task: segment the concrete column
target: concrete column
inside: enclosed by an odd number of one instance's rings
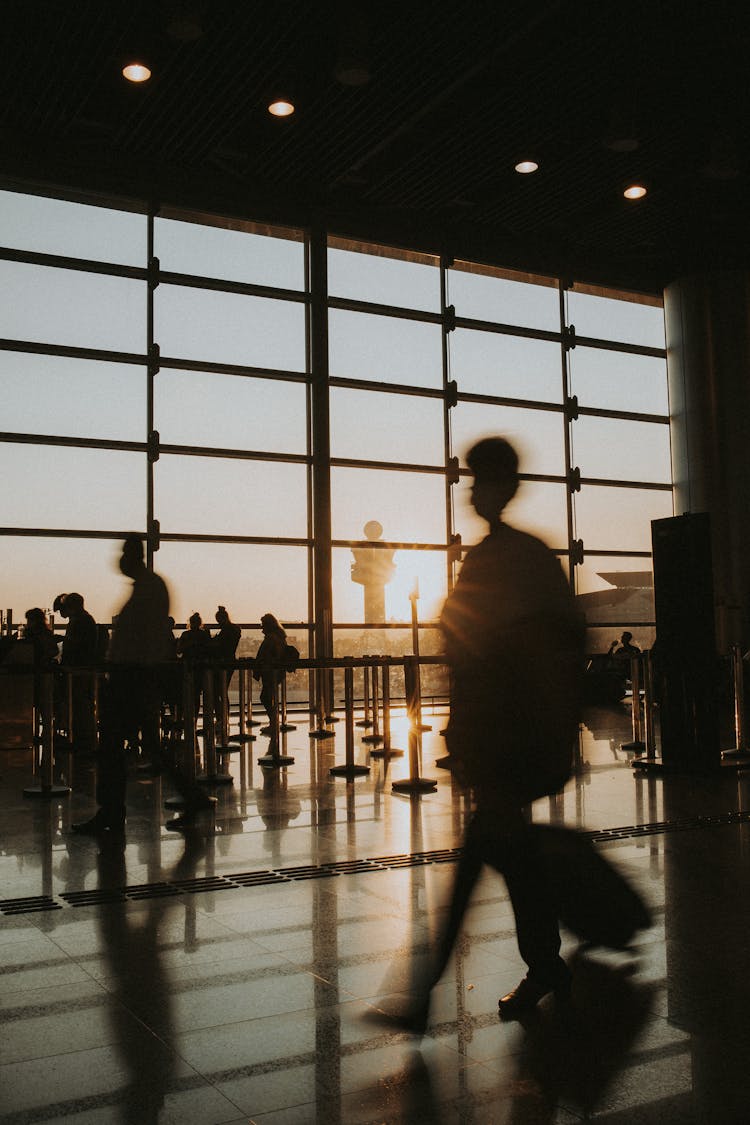
[[[667,286],[664,295],[671,422],[672,458],[676,513],[707,512],[711,519],[714,590],[718,651],[725,654],[732,643],[747,645],[750,640],[750,272],[725,271],[681,279]]]

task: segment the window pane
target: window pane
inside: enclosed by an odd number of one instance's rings
[[[10,248],[145,268],[147,264],[147,219],[144,215],[19,193],[0,191],[0,245]]]
[[[487,436],[502,435],[512,443],[518,455],[520,472],[562,476],[565,472],[564,431],[565,422],[561,413],[478,403],[460,402],[451,412],[452,449],[464,467],[466,454],[476,442]]]
[[[205,623],[213,624],[217,605],[224,605],[236,623],[257,623],[265,612],[270,612],[283,621],[306,621],[308,614],[307,589],[307,548],[280,546],[164,542],[155,557],[155,569],[168,581],[171,598],[171,612],[177,621],[186,622],[192,612],[200,611]]]
[[[650,558],[625,558],[587,555],[583,564],[576,567],[576,580],[579,605],[586,615],[587,622],[592,625],[602,622],[615,622],[624,627],[639,622],[654,621],[655,616],[652,562]],[[641,641],[635,636],[635,642],[642,648]],[[616,636],[610,636],[610,643]]]
[[[478,267],[475,273],[469,265],[448,270],[448,301],[455,306],[457,317],[468,318],[551,331],[560,331],[559,297],[556,284],[550,285],[531,284],[492,274],[487,268]]]
[[[444,480],[442,476],[384,470],[333,468],[331,474],[332,512],[332,535],[334,539],[359,540],[365,539],[364,528],[369,521],[378,521],[383,527],[382,538],[387,541],[434,543],[446,543]]]
[[[154,467],[155,512],[164,533],[191,534],[307,537],[306,469],[305,465],[165,454]]]
[[[146,370],[136,365],[108,363],[7,351],[0,351],[0,393],[3,405],[0,427],[9,432],[134,441],[145,441],[146,423]]]
[[[572,289],[566,293],[567,323],[574,325],[578,336],[589,337],[660,348],[665,347],[664,314],[661,307],[637,303],[633,301],[582,293]]]
[[[258,234],[242,228],[248,224],[239,223],[217,226],[157,217],[154,223],[155,252],[162,270],[232,281],[290,289],[303,290],[305,286],[305,249],[303,239],[289,239]]]
[[[3,522],[5,526],[79,530],[138,529],[146,524],[146,456],[140,453],[0,443],[0,478],[3,482]]]
[[[551,548],[557,550],[567,550],[567,528],[566,491],[564,485],[542,482],[522,481],[516,495],[505,510],[504,518],[513,526],[541,538]],[[488,524],[477,515],[471,504],[471,478],[462,477],[460,483],[454,487],[454,519],[456,531],[461,534],[464,545],[470,545],[481,541],[488,533]]]
[[[305,310],[302,304],[250,296],[162,284],[155,290],[155,334],[163,356],[291,371],[305,371]]]
[[[572,458],[584,477],[663,483],[671,483],[669,425],[584,416],[574,422],[572,428]]]
[[[459,392],[483,394],[558,403],[562,401],[562,382],[560,344],[554,342],[542,341],[487,332],[458,329],[449,335],[450,363],[450,377],[457,382]]]
[[[330,401],[331,453],[333,457],[362,459],[442,466],[444,462],[443,407],[441,400],[332,387]]]
[[[142,281],[55,268],[0,261],[0,286],[4,295],[0,307],[0,336],[12,339],[81,347],[143,353],[146,347],[146,283]]]
[[[568,352],[571,392],[578,396],[581,406],[667,415],[669,411],[666,363],[664,359],[603,350],[579,346]]]
[[[264,452],[305,454],[307,441],[306,404],[306,385],[291,382],[162,368],[156,376],[154,387],[155,424],[164,443],[221,448],[249,449]]]
[[[123,540],[1,536],[0,541],[0,571],[2,575],[2,592],[1,597],[3,613],[10,606],[15,624],[22,624],[25,611],[35,606],[50,610],[57,594],[75,590],[83,595],[86,609],[100,622],[109,623],[129,595],[126,582],[117,567]]]
[[[651,551],[651,521],[673,515],[672,493],[664,491],[584,485],[579,493],[574,496],[576,537],[582,539],[586,550],[642,550]]]
[[[372,252],[328,248],[328,286],[330,295],[381,304],[432,312],[440,312],[440,275],[437,258],[433,264],[403,260],[389,255],[386,248],[372,247]]]
[[[438,617],[447,593],[447,574],[446,555],[443,551],[399,550],[393,554],[373,548],[372,553],[376,561],[382,557],[394,564],[394,569],[384,577],[385,622],[411,622],[410,596],[417,582],[419,596],[417,603],[419,621],[434,620]],[[365,586],[352,579],[353,554],[350,549],[334,548],[332,561],[334,618],[336,622],[363,622],[367,620],[365,610]],[[380,646],[389,633],[378,633],[378,648],[367,648],[359,651],[387,652]],[[362,563],[361,551],[367,548],[358,548],[357,562]]]
[[[365,652],[376,651],[378,655],[397,657],[413,654],[412,629],[386,629],[382,630],[334,629],[334,657],[358,656]],[[420,677],[423,709],[428,723],[433,723],[431,708],[432,702],[444,703],[448,696],[448,670],[445,664],[421,666]],[[392,746],[406,750],[408,746],[404,709],[405,695],[403,666],[393,665],[389,672],[389,689],[392,705],[399,710],[391,717],[397,721],[391,726]],[[442,632],[437,627],[422,627],[419,631],[420,655],[441,655],[444,650]],[[363,675],[361,669],[355,667],[353,676],[355,707],[361,707],[363,699]],[[343,706],[344,694],[343,669],[335,672],[334,697],[338,710]],[[405,776],[408,760],[405,756],[401,773]]]
[[[329,316],[330,376],[390,383],[396,383],[438,389],[443,386],[441,329],[439,325],[332,309]]]

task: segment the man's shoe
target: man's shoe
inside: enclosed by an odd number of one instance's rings
[[[195,828],[197,819],[200,813],[214,812],[217,802],[217,798],[206,797],[204,801],[197,802],[186,807],[183,813],[175,817],[166,823],[165,828],[171,831],[189,831]]]
[[[560,967],[553,976],[544,978],[528,976],[523,979],[516,988],[498,1000],[499,1018],[504,1021],[521,1020],[532,1013],[542,998],[552,992],[559,1002],[569,999],[571,988],[571,975],[564,962],[560,961]]]
[[[71,831],[79,835],[85,835],[93,837],[99,837],[105,834],[123,835],[124,831],[124,818],[110,819],[103,815],[100,811],[93,817],[86,821],[71,824]]]

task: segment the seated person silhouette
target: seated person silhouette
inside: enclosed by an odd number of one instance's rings
[[[641,649],[636,645],[632,643],[632,632],[625,630],[621,636],[619,642],[613,642],[610,648],[610,655],[619,660],[628,661],[642,654]]]

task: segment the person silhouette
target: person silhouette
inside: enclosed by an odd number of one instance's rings
[[[55,606],[68,622],[62,644],[60,664],[66,669],[90,668],[96,664],[99,656],[99,632],[95,619],[85,608],[83,595],[72,591],[55,600]],[[72,679],[72,728],[75,750],[85,752],[94,751],[96,737],[94,674],[79,672]]]
[[[241,636],[241,628],[232,622],[225,606],[219,605],[215,614],[215,619],[219,627],[219,631],[211,640],[212,656],[218,663],[234,661]],[[233,669],[225,669],[223,675],[221,670],[217,670],[214,677],[214,692],[215,714],[219,722],[224,714],[224,689],[228,690],[233,674]]]
[[[159,734],[159,716],[164,687],[164,670],[173,657],[173,641],[169,616],[169,593],[164,580],[145,566],[143,539],[137,534],[131,534],[124,540],[119,566],[122,573],[133,580],[131,595],[114,621],[107,658],[109,669],[101,699],[101,731],[96,794],[99,810],[90,820],[72,824],[75,833],[115,839],[123,836],[126,816],[127,765],[125,743],[134,728],[141,730],[143,747],[158,772],[165,766],[185,802],[185,812],[166,826],[180,829],[192,822],[198,809],[211,804],[195,784],[190,784],[161,754]]]
[[[212,648],[212,640],[209,630],[203,623],[200,613],[195,612],[189,618],[188,629],[184,630],[177,641],[177,656],[194,668],[194,713],[197,718],[199,710],[202,687],[202,671],[200,666],[205,665],[210,659]]]
[[[610,654],[616,659],[626,661],[630,661],[633,657],[637,657],[642,655],[641,649],[636,645],[632,643],[633,633],[626,630],[621,635],[619,642],[614,642],[610,648]]]
[[[570,973],[561,956],[557,909],[523,809],[533,800],[561,789],[570,774],[573,748],[578,730],[580,679],[584,662],[584,624],[558,560],[542,541],[505,523],[501,514],[518,489],[518,458],[511,444],[500,436],[478,441],[466,458],[473,475],[472,504],[489,526],[489,535],[467,554],[453,593],[446,600],[440,620],[452,679],[450,719],[445,733],[453,772],[474,791],[475,807],[467,829],[448,913],[437,946],[433,967],[406,1022],[415,1030],[425,1028],[431,990],[446,966],[482,865],[487,863],[504,875],[515,917],[519,951],[528,973],[516,988],[498,1001],[502,1019],[522,1018],[549,992],[563,995],[569,989]]]
[[[263,639],[256,655],[253,677],[261,682],[260,700],[266,711],[269,720],[268,727],[261,729],[270,735],[272,750],[277,744],[277,727],[276,722],[278,702],[278,687],[284,675],[283,664],[286,645],[286,633],[279,621],[273,614],[267,613],[261,617],[261,624]]]

